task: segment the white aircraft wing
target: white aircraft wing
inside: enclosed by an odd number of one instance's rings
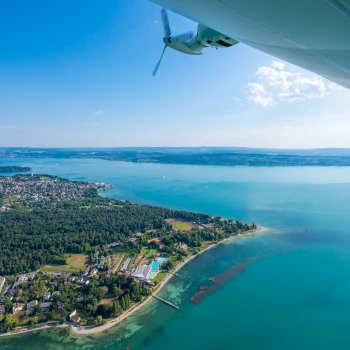
[[[247,45],[318,74],[338,84],[350,89],[350,0],[150,0],[160,5],[197,22],[223,33]]]

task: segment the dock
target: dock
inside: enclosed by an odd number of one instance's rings
[[[176,308],[174,309],[179,309],[179,307],[166,300],[159,297],[153,294],[151,294],[152,297],[159,300],[160,301],[170,306],[171,307]]]

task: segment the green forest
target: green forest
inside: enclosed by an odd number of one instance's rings
[[[96,190],[96,196],[86,200],[74,200],[62,203],[26,209],[5,211],[0,213],[0,275],[7,275],[37,269],[48,263],[56,263],[62,259],[66,253],[84,253],[90,251],[92,246],[102,245],[116,241],[123,241],[131,235],[139,231],[145,232],[151,229],[167,229],[167,224],[164,219],[172,217],[179,217],[189,220],[197,220],[203,222],[209,222],[211,218],[207,215],[178,211],[147,205],[139,205],[128,202],[121,202],[105,198],[99,197]]]
[[[15,173],[26,172],[30,172],[31,170],[31,168],[30,167],[16,166],[0,166],[0,173]]]

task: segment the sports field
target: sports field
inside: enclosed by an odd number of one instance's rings
[[[172,222],[171,224],[175,229],[180,230],[188,230],[192,229],[192,226],[189,224],[185,222],[177,221],[176,222]]]
[[[70,273],[77,272],[86,268],[87,263],[86,265],[87,256],[83,254],[72,254],[68,256],[66,256],[67,264],[65,265],[46,265],[39,270],[46,272],[59,273]]]

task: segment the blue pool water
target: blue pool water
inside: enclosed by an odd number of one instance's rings
[[[152,264],[152,270],[158,270],[159,266],[159,263],[156,261],[155,260]]]
[[[157,270],[159,269],[159,265],[168,260],[168,259],[163,257],[159,257],[157,260],[157,261],[152,262],[152,270]],[[150,276],[152,275],[150,274],[149,274]]]
[[[157,260],[159,264],[161,264],[169,259],[161,257],[160,257],[157,259]]]
[[[149,277],[152,278],[154,278],[157,274],[157,272],[151,272],[153,273],[149,273]]]

